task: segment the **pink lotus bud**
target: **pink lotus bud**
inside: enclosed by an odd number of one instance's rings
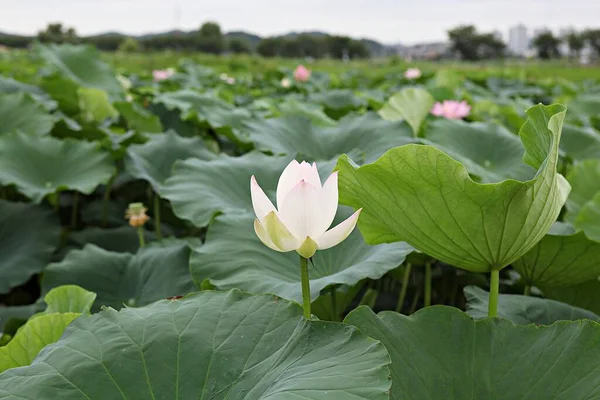
[[[303,82],[308,81],[311,75],[311,71],[302,65],[298,65],[295,70],[294,73],[294,78],[296,81]]]
[[[338,173],[334,172],[322,186],[316,165],[305,162],[299,163],[294,159],[284,170],[279,179],[276,193],[277,203],[277,210],[258,184],[253,175],[251,179],[251,193],[253,206],[256,217],[254,225],[255,231],[260,240],[268,247],[276,251],[283,252],[295,251],[305,258],[311,258],[317,250],[323,250],[335,246],[348,237],[355,227],[359,216],[362,209],[357,210],[353,215],[333,228],[328,230],[334,219],[338,206]]]
[[[171,77],[174,73],[174,69],[170,68],[169,69],[163,70],[154,70],[153,73],[153,77],[154,81],[159,82],[167,79]]]
[[[434,105],[431,111],[430,111],[433,115],[450,119],[461,119],[469,115],[471,107],[465,100],[460,102],[453,100],[445,100],[443,103],[437,102]]]
[[[419,68],[408,68],[404,73],[404,77],[407,79],[412,80],[420,78],[422,74]]]

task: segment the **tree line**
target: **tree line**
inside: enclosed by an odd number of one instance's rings
[[[73,28],[67,28],[59,23],[49,24],[45,30],[40,32],[34,37],[11,35],[0,35],[0,44],[10,47],[25,48],[36,40],[45,43],[68,43],[73,44],[84,43],[91,44],[101,50],[130,52],[171,50],[196,51],[212,54],[221,54],[227,52],[239,54],[244,53],[256,53],[265,57],[306,57],[321,58],[325,57],[342,58],[346,56],[350,58],[366,58],[370,56],[370,50],[366,44],[346,36],[301,34],[287,37],[266,37],[254,42],[244,37],[236,37],[228,38],[223,34],[219,25],[213,22],[206,22],[197,31],[187,32],[174,32],[163,34],[145,36],[136,38],[118,34],[106,34],[94,36],[80,37]]]
[[[506,45],[502,40],[491,33],[479,33],[473,25],[463,25],[448,31],[448,35],[451,46],[451,50],[462,59],[472,61],[499,58],[506,56]],[[535,50],[539,58],[546,59],[559,58],[563,56],[560,51],[560,45],[563,43],[567,44],[569,51],[569,56],[574,57],[579,57],[587,43],[598,58],[600,55],[600,29],[589,29],[584,31],[578,32],[573,31],[563,37],[556,36],[550,31],[544,31],[540,32],[532,39],[531,44],[532,50]]]

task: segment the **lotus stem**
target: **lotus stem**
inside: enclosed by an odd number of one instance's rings
[[[302,288],[303,306],[304,312],[304,316],[307,320],[311,318],[311,303],[310,286],[308,268],[308,259],[301,256],[300,257],[301,280]]]
[[[109,181],[106,186],[105,191],[103,196],[103,200],[102,223],[102,227],[106,228],[108,225],[108,206],[110,201],[110,197],[113,183],[116,177],[116,173]]]
[[[488,317],[497,317],[498,300],[499,292],[499,270],[491,270],[490,289],[489,296],[488,313]]]
[[[159,240],[162,239],[161,227],[160,222],[160,197],[157,193],[154,196],[154,222],[155,232]]]
[[[431,299],[432,295],[431,291],[432,285],[431,270],[432,266],[430,261],[425,264],[425,268],[424,291],[424,306],[426,307],[431,305]]]
[[[138,236],[140,248],[142,248],[145,246],[144,229],[143,225],[137,227]]]
[[[531,285],[526,285],[524,289],[524,295],[526,296],[530,296],[531,292]]]
[[[402,284],[400,292],[396,309],[396,312],[400,313],[402,309],[405,299],[412,269],[412,265],[410,263],[406,263],[404,271]]]

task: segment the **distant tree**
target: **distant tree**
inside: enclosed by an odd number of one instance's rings
[[[326,51],[325,42],[324,38],[318,37],[308,34],[301,34],[296,37],[295,41],[297,45],[298,49],[298,57],[307,57],[320,58],[324,57]]]
[[[504,42],[499,39],[493,34],[479,34],[476,41],[477,45],[477,49],[479,58],[484,59],[494,59],[503,57],[505,50],[506,46]]]
[[[453,51],[459,55],[462,60],[474,61],[484,59],[499,58],[504,55],[505,48],[505,44],[493,34],[489,33],[482,34],[478,33],[475,27],[471,25],[463,25],[448,31],[448,35]]]
[[[256,49],[258,54],[264,57],[274,57],[280,55],[282,42],[281,38],[270,37],[272,38],[265,38],[261,40],[258,44]]]
[[[216,23],[212,22],[206,22],[199,29],[196,42],[198,50],[202,52],[214,54],[218,54],[222,53],[225,47],[225,42],[221,30],[220,26]]]
[[[543,59],[557,58],[560,56],[559,47],[560,43],[560,39],[556,37],[550,31],[546,31],[539,34],[535,37],[532,42],[533,47],[537,50],[538,56]]]
[[[585,45],[585,38],[582,34],[575,32],[570,32],[565,38],[569,48],[569,52],[571,57],[579,58],[581,51]]]
[[[600,29],[589,29],[591,30],[586,30],[583,34],[584,37],[587,42],[593,50],[596,55],[596,56],[600,57]]]
[[[370,51],[367,45],[360,41],[356,40],[352,40],[349,44],[348,51],[350,58],[355,59],[362,59],[370,57]]]
[[[297,58],[302,56],[301,50],[296,38],[282,38],[280,42],[278,55],[289,58]]]
[[[140,45],[139,41],[132,37],[127,37],[122,41],[118,47],[118,51],[120,52],[127,53],[134,53],[139,51],[140,49]]]
[[[460,26],[449,31],[448,32],[449,39],[453,50],[454,51],[459,54],[462,59],[472,61],[478,60],[480,57],[478,50],[479,43],[478,42],[479,38],[475,27],[471,25],[466,26]]]
[[[246,53],[246,54],[252,52],[250,44],[248,40],[239,38],[233,38],[228,41],[228,50],[233,53],[238,54]]]
[[[337,59],[340,59],[344,57],[344,55],[348,53],[352,39],[346,36],[329,36],[324,39],[325,43],[325,46],[330,57]]]
[[[70,28],[65,31],[63,25],[60,23],[52,23],[47,26],[45,30],[38,33],[38,40],[44,43],[74,43],[78,42],[78,38],[76,32],[73,28]]]

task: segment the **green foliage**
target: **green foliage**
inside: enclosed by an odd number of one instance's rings
[[[560,39],[554,36],[551,31],[546,31],[539,34],[533,38],[532,44],[536,49],[539,57],[543,59],[547,59],[556,58],[560,56],[560,52],[558,48],[560,44]]]
[[[475,26],[471,25],[460,26],[448,31],[448,34],[453,50],[459,54],[461,59],[471,61],[493,58],[499,58],[503,56],[505,45],[502,41],[498,39],[492,34],[481,34],[477,32]]]

